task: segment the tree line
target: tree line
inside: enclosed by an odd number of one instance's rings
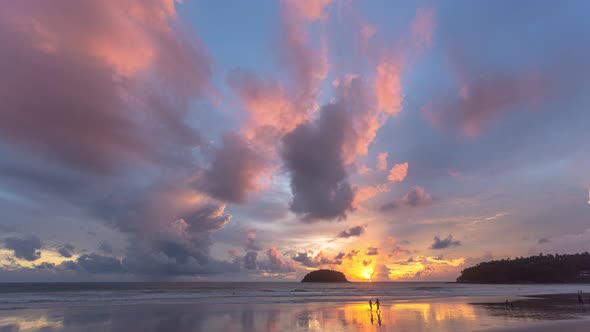
[[[545,255],[541,254],[534,256],[511,259],[494,260],[487,262],[483,262],[463,270],[457,280],[457,282],[470,283],[468,282],[479,283],[555,283],[578,282],[590,282],[590,254],[587,252],[568,255],[561,255],[557,254],[553,255]]]

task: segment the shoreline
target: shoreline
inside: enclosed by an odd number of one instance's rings
[[[579,304],[577,294],[567,294],[543,294],[522,296],[512,301],[502,302],[472,302],[469,304],[487,309],[491,316],[501,316],[522,319],[520,318],[545,320],[568,320],[582,318],[590,318],[590,295],[586,294],[583,295],[584,304]]]

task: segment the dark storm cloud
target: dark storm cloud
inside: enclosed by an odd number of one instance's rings
[[[261,171],[265,166],[264,158],[255,151],[242,137],[233,134],[229,134],[223,137],[223,146],[214,152],[213,160],[211,166],[205,171],[204,176],[199,185],[208,193],[214,197],[224,201],[235,203],[242,203],[246,201],[248,192],[253,191],[257,185],[257,179]]]
[[[4,239],[4,247],[14,252],[15,257],[23,259],[30,261],[33,261],[41,257],[41,252],[37,249],[41,249],[42,245],[41,240],[36,236],[29,236],[24,238],[14,237],[9,237]]]
[[[129,272],[139,274],[165,276],[165,275],[206,274],[237,270],[235,264],[212,259],[209,254],[209,248],[211,244],[211,233],[221,228],[231,219],[231,215],[225,214],[223,205],[213,204],[192,204],[185,199],[194,194],[187,185],[183,187],[181,178],[178,183],[163,184],[150,188],[144,192],[121,193],[122,197],[117,196],[111,197],[100,205],[99,211],[115,228],[128,235],[130,240],[123,262]]]
[[[422,188],[418,186],[416,186],[411,189],[411,191],[406,194],[403,199],[403,203],[410,206],[415,207],[423,205],[426,205],[430,203],[432,199],[430,195]]]
[[[344,238],[357,237],[363,234],[365,229],[363,226],[356,226],[340,232],[337,237],[340,238]]]
[[[58,249],[58,253],[63,257],[67,258],[71,258],[72,257],[72,253],[70,253],[74,250],[74,246],[68,243],[62,247]]]
[[[159,275],[208,274],[239,270],[239,266],[229,262],[217,261],[209,256],[209,247],[211,242],[210,233],[222,227],[228,222],[231,216],[223,213],[223,207],[212,204],[189,208],[180,215],[168,214],[172,212],[181,212],[176,210],[170,211],[161,211],[158,206],[151,205],[143,207],[140,211],[146,212],[145,219],[140,220],[139,225],[150,225],[158,231],[132,228],[127,231],[133,240],[123,261],[128,271],[138,274]],[[159,215],[149,215],[153,208],[164,213],[165,221],[153,219]],[[163,204],[162,209],[167,207],[166,201],[159,201]],[[131,221],[134,219],[122,219],[122,221]]]
[[[339,259],[332,259],[328,257],[324,256],[323,252],[319,252],[315,257],[310,253],[305,252],[301,252],[292,257],[292,261],[293,260],[300,263],[304,266],[313,268],[318,267],[322,265],[339,265],[343,262]]]
[[[35,270],[54,270],[56,267],[57,266],[53,263],[43,262],[39,264],[35,264],[34,267]]]
[[[113,250],[112,246],[109,244],[103,241],[101,241],[98,248],[100,251],[106,254],[112,254]]]
[[[295,130],[284,137],[282,156],[285,165],[291,176],[291,187],[293,194],[293,199],[291,203],[291,210],[296,213],[302,215],[304,221],[312,221],[323,219],[331,219],[344,218],[347,211],[352,210],[352,204],[354,193],[348,181],[342,152],[343,146],[346,141],[347,128],[351,127],[350,118],[342,105],[331,104],[323,107],[317,123],[305,123],[299,126]]]
[[[429,248],[432,249],[438,250],[439,249],[444,249],[452,247],[460,246],[462,243],[458,240],[453,240],[453,236],[451,235],[443,239],[441,239],[438,235],[434,237],[434,241]]]
[[[168,253],[163,253],[152,247],[144,246],[135,246],[129,249],[125,257],[122,262],[127,272],[139,275],[162,277],[192,275],[207,275],[228,272],[236,272],[240,271],[240,266],[239,262],[229,262],[217,260],[199,253],[194,253],[176,244],[171,244],[171,247],[175,247],[172,251],[168,250]]]
[[[123,272],[123,266],[120,260],[115,257],[104,256],[94,253],[82,255],[75,262],[86,271],[90,273],[96,274],[107,273],[119,273]]]
[[[258,253],[256,252],[250,251],[252,252],[247,252],[243,259],[244,268],[248,270],[253,270],[257,269],[257,257]]]
[[[304,266],[309,267],[318,267],[320,263],[319,262],[314,260],[312,256],[309,256],[307,252],[301,252],[292,257],[293,260],[300,263]]]

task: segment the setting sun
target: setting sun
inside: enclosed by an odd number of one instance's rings
[[[362,271],[361,272],[363,277],[367,280],[371,281],[373,272],[372,270],[364,270]]]

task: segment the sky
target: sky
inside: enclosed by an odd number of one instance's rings
[[[590,250],[590,53],[588,1],[391,1],[327,0],[193,1],[189,0],[51,1],[20,0],[3,3],[0,19],[0,281],[122,281],[151,280],[224,281],[298,281],[309,271],[321,268],[340,270],[354,281],[453,281],[465,268],[483,261],[540,254],[584,252]]]

